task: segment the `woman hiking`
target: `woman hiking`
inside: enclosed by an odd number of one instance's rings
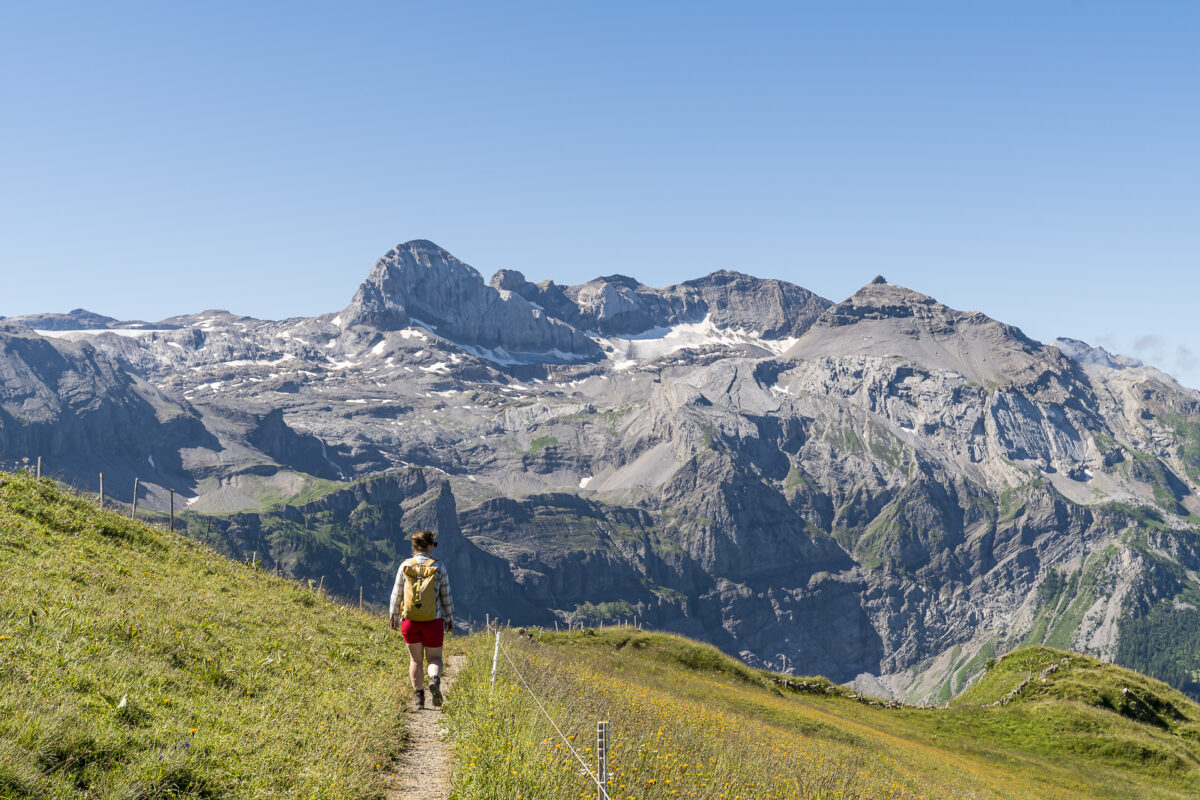
[[[437,545],[436,534],[428,529],[412,534],[413,557],[402,562],[398,570],[390,602],[389,614],[391,628],[400,630],[410,654],[409,673],[414,692],[415,707],[420,710],[425,704],[422,665],[423,660],[428,659],[429,689],[434,707],[442,706],[440,683],[443,663],[442,656],[443,634],[452,630],[453,608],[448,577],[444,564],[432,556]]]

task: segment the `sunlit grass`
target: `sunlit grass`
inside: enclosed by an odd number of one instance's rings
[[[313,590],[224,559],[186,539],[97,509],[92,501],[63,492],[47,480],[3,474],[0,487],[0,797],[290,797],[381,798],[389,782],[385,767],[403,743],[401,680],[406,661],[403,645],[381,621],[337,604]]]
[[[1192,797],[1200,784],[1193,745],[1107,712],[1068,704],[1032,714],[1026,709],[884,709],[860,702],[845,691],[805,693],[780,692],[767,674],[750,669],[710,648],[673,636],[607,629],[559,636],[538,631],[527,637],[506,631],[504,642],[516,665],[587,764],[595,771],[595,725],[601,719],[611,722],[610,796],[615,800],[777,798],[993,798]],[[455,798],[596,798],[596,788],[538,708],[502,654],[495,690],[490,688],[491,638],[476,636],[468,640],[468,662],[447,708],[456,744]],[[1176,752],[1194,752],[1191,767],[1162,764]],[[1114,757],[1113,747],[1125,751],[1137,744],[1145,761]],[[1062,737],[1063,747],[1046,746]]]

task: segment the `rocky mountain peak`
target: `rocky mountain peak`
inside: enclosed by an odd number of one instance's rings
[[[631,290],[636,290],[643,287],[643,283],[632,277],[619,274],[599,277],[589,283],[600,283],[611,284]]]
[[[504,351],[504,359],[534,353],[541,361],[575,357],[592,358],[601,355],[597,345],[580,332],[538,310],[524,297],[507,289],[486,285],[480,272],[428,240],[415,240],[396,246],[379,259],[349,305],[333,322],[344,327],[366,326],[385,331],[402,329],[415,325],[431,328],[446,339],[462,346]],[[524,285],[523,276],[506,272],[500,276],[501,283]]]
[[[1025,336],[1018,328],[998,321],[978,312],[962,312],[949,307],[929,296],[876,278],[846,300],[828,309],[786,355],[796,359],[851,355],[906,358],[933,370],[951,370],[978,384],[1009,383],[1025,384],[1050,368],[1070,375],[1074,371],[1060,354]]]
[[[64,314],[56,313],[32,314],[8,318],[8,322],[14,323],[38,330],[49,330],[58,331],[96,329],[107,328],[118,322],[115,318],[102,315],[81,308],[77,308]]]
[[[956,312],[928,296],[904,287],[888,283],[882,276],[878,276],[847,299],[833,307],[824,315],[829,324],[835,325],[852,324],[858,320],[912,317],[945,318]]]
[[[701,278],[683,283],[676,290],[697,295],[696,303],[717,327],[752,330],[760,333],[767,339],[783,339],[800,336],[833,303],[799,286],[775,279],[761,279],[738,271],[719,270]]]
[[[494,274],[489,283],[493,288],[520,293],[519,290],[526,285],[533,286],[520,271],[508,269],[500,269]]]

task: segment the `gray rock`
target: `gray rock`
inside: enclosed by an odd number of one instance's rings
[[[573,356],[596,359],[601,352],[595,343],[578,331],[540,312],[521,296],[486,285],[478,272],[432,243],[418,240],[397,246],[378,261],[348,307],[339,315],[341,324],[366,326],[379,330],[399,330],[414,325],[426,326],[455,343],[492,350],[501,349],[511,354],[537,354],[548,360],[569,360]]]

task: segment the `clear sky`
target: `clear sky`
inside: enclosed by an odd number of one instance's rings
[[[1200,387],[1200,4],[1191,0],[984,2],[617,2],[61,3],[0,3],[0,316],[85,307],[114,317],[152,319],[216,307],[265,318],[318,314],[344,307],[376,258],[401,240],[430,238],[488,275],[501,266],[568,284],[619,271],[660,286],[726,268],[792,281],[837,301],[879,274],[960,308],[984,311],[1046,341],[1065,334],[1144,358]]]

